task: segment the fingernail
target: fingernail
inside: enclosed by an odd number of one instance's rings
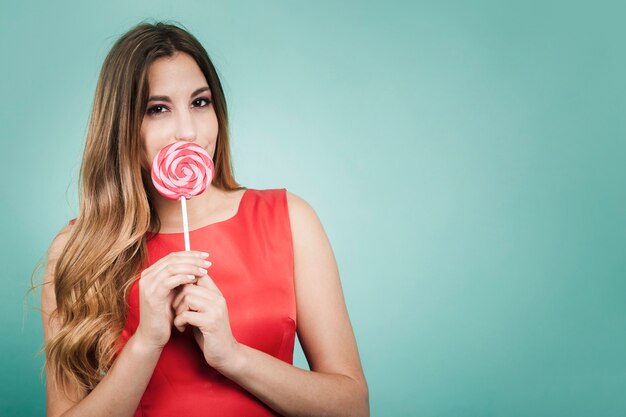
[[[201,252],[201,254],[204,258],[205,257],[209,256],[209,253],[205,252]]]
[[[196,278],[196,276],[194,275],[190,275],[186,277],[190,280],[195,280]]]

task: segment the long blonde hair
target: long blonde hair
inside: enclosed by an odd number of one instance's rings
[[[193,57],[206,78],[211,91],[219,128],[214,159],[215,175],[212,184],[223,190],[245,189],[235,181],[231,165],[226,101],[218,75],[206,51],[194,36],[176,25],[159,22],[153,24],[142,22],[121,36],[106,57],[98,79],[81,166],[79,185],[79,213],[66,245],[54,267],[54,283],[57,308],[51,315],[59,319],[60,331],[44,345],[47,372],[52,373],[56,381],[71,380],[85,395],[92,391],[113,364],[118,347],[117,343],[126,319],[128,290],[147,263],[147,240],[160,230],[160,222],[149,194],[150,168],[140,136],[140,129],[149,94],[148,69],[151,63],[160,57],[170,57],[178,51],[186,53]]]

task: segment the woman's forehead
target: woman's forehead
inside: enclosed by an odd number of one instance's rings
[[[200,87],[207,86],[207,82],[200,68],[192,57],[186,54],[181,53],[173,57],[160,58],[151,64],[148,72],[148,79],[151,95],[162,96],[171,96],[176,93],[186,95],[191,94]]]

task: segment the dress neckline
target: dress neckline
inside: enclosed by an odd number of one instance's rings
[[[246,196],[250,190],[249,188],[246,188],[240,199],[237,211],[234,215],[226,219],[208,224],[189,231],[190,234],[195,232],[200,231],[214,225],[223,224],[231,221],[237,218],[241,211]],[[168,236],[179,235],[183,235],[185,232],[171,232],[167,233],[159,232],[155,235],[164,235]]]

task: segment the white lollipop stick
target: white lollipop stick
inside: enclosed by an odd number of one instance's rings
[[[185,249],[186,251],[190,251],[189,235],[188,224],[187,216],[186,203],[186,198],[182,195],[180,198],[182,209],[183,224],[184,230],[184,235]]]

